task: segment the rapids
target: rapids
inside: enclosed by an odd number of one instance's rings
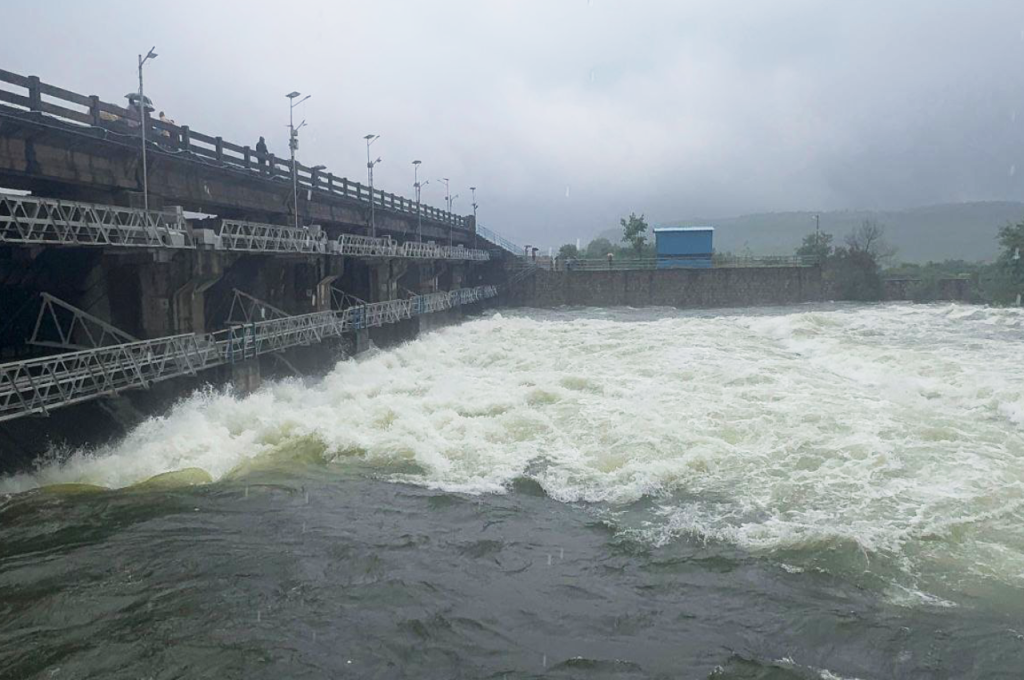
[[[697,313],[663,309],[502,313],[437,332],[395,349],[341,363],[321,381],[278,381],[245,398],[208,390],[184,400],[163,417],[151,419],[115,444],[42,462],[36,471],[0,479],[0,493],[18,493],[40,486],[78,484],[122,488],[182,469],[218,480],[277,459],[306,455],[343,467],[358,459],[392,480],[468,495],[503,493],[521,476],[535,480],[551,498],[567,503],[583,503],[618,520],[621,528],[657,545],[682,534],[728,542],[759,554],[773,555],[788,568],[845,572],[884,588],[895,601],[953,605],[963,594],[1024,587],[1024,369],[1020,345],[1024,315],[1018,310],[940,305],[893,305]],[[630,505],[648,499],[643,513]]]
[[[0,675],[139,677],[161,670],[169,677],[284,677],[307,671],[329,677],[691,677],[724,678],[1017,677],[1024,651],[1024,376],[1022,310],[942,305],[830,306],[761,310],[585,309],[504,311],[341,363],[321,379],[274,381],[248,397],[202,390],[115,442],[89,450],[53,451],[32,470],[0,479]]]

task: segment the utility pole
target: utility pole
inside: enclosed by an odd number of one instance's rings
[[[422,161],[418,160],[414,160],[412,163],[414,167],[414,185],[417,208],[417,221],[418,241],[422,243],[422,223],[421,200],[421,191],[423,186],[429,184],[429,180],[421,184],[418,179],[418,169]]]
[[[373,176],[374,166],[382,160],[379,156],[375,161],[371,161],[370,152],[370,146],[381,136],[373,134],[364,135],[364,140],[366,140],[368,180],[370,200],[370,216],[371,236],[376,236],[375,221],[375,202]]]
[[[143,66],[149,59],[154,59],[158,56],[154,51],[156,46],[153,46],[144,58],[141,54],[138,57],[139,94],[137,103],[140,117],[140,125],[141,135],[144,203],[144,209],[147,214],[146,220],[148,220],[149,203],[148,202],[148,168],[147,164],[146,131],[147,116],[143,83]]]
[[[472,203],[474,222],[474,240],[473,245],[474,249],[477,248],[477,211],[478,205],[476,201],[475,195],[476,187],[470,187],[472,195]]]
[[[293,184],[293,196],[294,226],[297,230],[300,226],[298,205],[296,154],[298,146],[298,130],[305,125],[305,120],[296,128],[293,122],[293,114],[294,108],[311,97],[311,94],[296,102],[295,99],[300,96],[300,92],[294,91],[285,96],[290,100],[289,125],[289,143],[291,162],[291,168]]]
[[[458,193],[449,197],[448,202],[449,223],[450,227],[449,232],[449,246],[452,247],[453,245],[454,216],[453,211],[453,202],[459,197]]]
[[[445,188],[447,215],[449,226],[449,246],[451,246],[453,242],[453,233],[452,235],[453,226],[451,218],[451,203],[452,199],[450,193],[449,178],[440,178],[440,181],[444,182]]]

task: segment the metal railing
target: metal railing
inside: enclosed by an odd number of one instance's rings
[[[131,208],[34,197],[0,194],[0,243],[12,243],[46,245],[82,245],[157,248],[193,248],[194,244],[180,209],[172,211],[145,211]]]
[[[139,136],[139,111],[101,101],[97,96],[86,96],[42,82],[35,76],[26,76],[0,69],[0,104],[18,110],[37,112],[64,122],[107,129],[117,133]],[[182,153],[227,167],[270,179],[291,179],[293,170],[290,160],[270,153],[259,154],[250,146],[231,143],[218,136],[212,136],[193,131],[190,127],[152,118],[146,114],[146,146],[172,153]],[[459,229],[469,229],[467,217],[418,203],[413,200],[376,189],[371,193],[368,187],[332,173],[296,162],[294,168],[298,185],[303,188],[358,202],[410,216],[421,215],[424,220]]]
[[[277,225],[236,220],[221,220],[217,230],[191,230],[180,209],[157,211],[29,196],[18,196],[0,193],[0,242],[13,244],[193,249],[205,246],[238,252],[293,254],[334,254],[363,257],[383,257],[483,261],[490,258],[488,251],[455,246],[441,246],[433,243],[407,242],[401,244],[388,237],[377,238],[344,233],[335,240],[328,239],[320,226],[299,229]],[[212,233],[212,239],[206,239],[205,233]]]
[[[322,254],[328,252],[323,232],[316,230],[312,231],[268,224],[233,220],[221,220],[219,235],[221,248],[232,251],[276,253]]]
[[[224,362],[222,347],[207,336],[188,334],[60,354],[55,356],[0,365],[0,421],[35,413],[46,413],[52,409],[69,405],[132,388],[147,388],[151,383],[178,376],[189,375]]]
[[[646,258],[642,259],[624,258],[598,258],[594,259],[576,258],[551,260],[539,258],[535,265],[539,268],[558,271],[642,270],[682,268],[730,268],[753,267],[802,267],[813,266],[818,263],[813,259],[796,256],[772,256],[750,257],[719,255],[714,255],[709,258],[705,256],[697,258]]]
[[[152,383],[247,359],[299,345],[311,345],[349,331],[378,326],[494,297],[498,293],[495,286],[483,286],[352,307],[339,312],[325,311],[260,321],[209,334],[187,334],[101,347],[30,360],[0,364],[0,422],[35,413],[47,413],[51,410],[128,389],[147,388]]]
[[[492,244],[516,256],[521,257],[525,257],[524,249],[497,233],[480,225],[476,225],[476,234]]]

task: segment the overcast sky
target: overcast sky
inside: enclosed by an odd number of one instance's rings
[[[1024,198],[1024,0],[783,0],[759,1],[465,0],[341,2],[139,2],[3,0],[0,67],[114,102],[136,87],[136,55],[155,44],[160,57],[146,68],[146,93],[179,124],[246,145],[265,135],[273,153],[287,154],[287,93],[295,89],[313,96],[300,109],[309,126],[302,130],[300,160],[357,180],[365,178],[365,133],[381,134],[373,152],[383,157],[374,182],[385,190],[412,196],[412,159],[423,159],[424,202],[443,205],[440,177],[451,177],[456,212],[471,212],[468,186],[477,185],[481,222],[519,241],[548,245],[592,236],[631,211],[644,212],[653,223],[763,211],[906,207],[931,203]]]

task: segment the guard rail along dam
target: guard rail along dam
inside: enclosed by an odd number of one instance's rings
[[[313,167],[152,117],[146,106],[126,108],[28,77],[0,69],[0,270],[0,469],[24,462],[57,440],[81,444],[158,411],[202,384],[231,382],[241,392],[257,389],[262,376],[300,374],[320,370],[371,346],[395,343],[488,306],[632,305],[713,306],[792,303],[822,299],[819,268],[789,261],[697,270],[553,270],[534,254],[465,217],[341,177],[320,166]]]

